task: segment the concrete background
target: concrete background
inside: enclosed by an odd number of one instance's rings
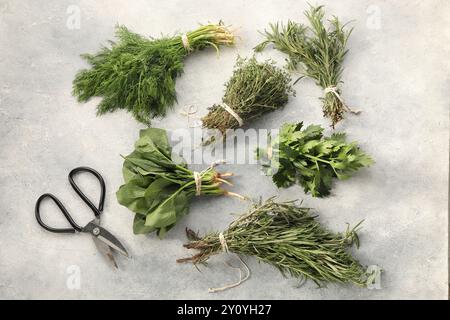
[[[96,99],[80,106],[71,95],[71,82],[76,71],[85,66],[78,54],[95,51],[113,37],[114,25],[119,22],[140,33],[155,36],[194,29],[197,24],[221,19],[238,28],[240,40],[235,48],[224,49],[218,59],[211,49],[186,59],[185,73],[177,82],[179,103],[167,119],[154,122],[154,126],[174,129],[186,127],[186,119],[178,114],[186,104],[195,104],[203,116],[207,107],[221,100],[224,82],[230,77],[236,55],[248,56],[262,37],[257,33],[273,21],[292,19],[304,22],[305,1],[120,1],[116,0],[88,1],[16,1],[0,0],[0,298],[62,299],[113,298],[140,299],[144,298],[269,299],[446,299],[448,280],[448,220],[447,215],[450,22],[449,1],[382,1],[370,0],[322,1],[328,13],[353,22],[355,29],[349,43],[350,50],[345,65],[343,93],[349,104],[363,110],[360,116],[349,116],[336,128],[347,132],[350,140],[356,140],[377,162],[372,168],[360,171],[353,179],[336,183],[332,196],[326,199],[313,199],[297,187],[278,191],[269,178],[262,176],[257,165],[231,165],[224,168],[238,173],[234,191],[254,197],[279,194],[282,199],[299,198],[318,210],[322,222],[337,231],[344,230],[346,222],[354,223],[366,219],[361,234],[362,247],[354,253],[365,265],[378,264],[384,268],[381,291],[331,285],[320,290],[311,282],[298,288],[298,281],[284,278],[271,267],[247,258],[252,277],[237,289],[210,295],[206,288],[226,284],[237,279],[235,271],[222,265],[226,257],[216,257],[200,274],[192,265],[176,265],[175,259],[189,254],[181,245],[185,242],[184,227],[189,226],[203,232],[225,228],[233,218],[229,213],[242,213],[249,204],[225,198],[195,200],[188,215],[162,242],[153,236],[133,236],[131,229],[133,214],[116,202],[114,193],[122,183],[120,154],[129,153],[141,127],[129,114],[118,112],[100,118],[95,116]],[[115,272],[99,256],[89,236],[54,235],[40,228],[34,218],[34,204],[40,193],[56,193],[81,224],[88,222],[92,214],[70,188],[66,177],[71,168],[86,164],[98,169],[106,179],[107,191],[106,206],[102,223],[125,243],[134,257],[128,261],[119,258],[120,270]],[[298,120],[328,126],[328,121],[322,118],[319,98],[321,91],[309,79],[296,85],[297,95],[284,110],[271,114],[252,125],[257,128],[276,128],[286,121]],[[53,206],[45,204],[47,220],[64,225],[64,221]],[[83,184],[87,192],[98,193],[94,180],[84,177]],[[263,54],[283,62],[283,56],[272,49]],[[80,24],[75,23],[79,11]]]

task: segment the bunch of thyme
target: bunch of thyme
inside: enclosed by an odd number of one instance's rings
[[[225,246],[227,251],[243,255],[254,256],[261,261],[273,265],[284,275],[289,275],[296,278],[312,280],[320,286],[328,282],[345,284],[352,283],[361,286],[366,286],[367,276],[362,265],[348,253],[347,248],[353,244],[359,247],[359,240],[357,232],[361,222],[350,230],[349,226],[345,232],[336,234],[329,231],[318,222],[315,215],[311,214],[310,209],[296,205],[294,201],[282,202],[275,202],[272,197],[262,204],[256,205],[246,214],[236,220],[222,233],[214,232],[199,238],[192,230],[187,230],[188,237],[191,241],[183,246],[189,249],[195,249],[200,252],[190,257],[177,260],[177,262],[190,262],[194,264],[205,263],[211,256],[221,253]]]
[[[85,102],[96,95],[103,98],[97,109],[98,116],[119,109],[126,109],[139,121],[148,125],[153,117],[163,117],[176,100],[175,83],[177,78],[183,71],[183,59],[192,52],[211,46],[218,50],[219,45],[233,45],[234,37],[227,27],[220,23],[200,26],[197,30],[172,37],[164,37],[159,39],[147,38],[132,32],[123,26],[118,26],[116,32],[118,43],[110,41],[111,47],[105,47],[99,52],[93,55],[87,54],[81,55],[90,65],[92,69],[85,69],[78,72],[73,82],[73,95],[77,97],[80,102]]]
[[[275,62],[271,60],[263,62],[259,62],[253,57],[249,59],[245,59],[238,57],[232,76],[225,85],[225,93],[222,99],[222,104],[217,104],[211,107],[208,114],[202,118],[203,127],[211,129],[219,129],[223,135],[227,129],[235,129],[250,121],[259,117],[264,114],[278,109],[284,106],[288,101],[289,94],[295,94],[290,84],[291,79],[288,73],[275,66]],[[231,112],[225,109],[231,108]]]
[[[352,30],[346,28],[346,24],[342,24],[338,18],[334,17],[329,20],[329,29],[324,25],[324,13],[323,6],[315,7],[311,6],[309,11],[306,11],[305,14],[311,26],[306,26],[289,20],[286,25],[277,23],[275,24],[270,24],[270,31],[264,30],[265,41],[254,48],[256,52],[262,51],[268,44],[272,43],[276,49],[288,55],[288,69],[295,70],[301,65],[304,76],[312,78],[318,85],[324,89],[323,106],[323,115],[331,119],[333,128],[344,117],[344,113],[347,111],[357,114],[358,112],[350,109],[344,102],[341,96],[341,91],[339,87],[343,70],[342,64],[345,56],[348,51],[346,48],[347,42]]]

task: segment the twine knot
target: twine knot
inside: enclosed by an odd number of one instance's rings
[[[209,167],[205,170],[201,172],[194,171],[193,174],[194,179],[196,187],[196,191],[195,195],[198,196],[202,195],[201,194],[202,180],[203,175],[209,170],[217,166],[217,165],[224,164],[225,162],[225,160],[217,160],[213,162],[212,162]]]
[[[224,236],[222,232],[220,232],[219,235],[219,239],[222,249],[223,252],[228,253],[228,246]]]
[[[196,128],[201,127],[201,121],[200,123],[199,118],[196,114],[198,112],[198,108],[196,106],[192,105],[185,105],[180,113],[180,115],[181,115],[187,118],[188,127],[191,128]],[[197,119],[197,122],[197,123],[192,124],[191,121],[193,119]]]
[[[326,87],[324,90],[325,95],[329,93],[330,93],[334,94],[341,103],[345,110],[354,114],[358,114],[362,112],[359,110],[353,110],[348,107],[345,103],[340,95],[336,86],[328,86],[330,87]]]

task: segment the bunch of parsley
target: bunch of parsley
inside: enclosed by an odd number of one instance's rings
[[[323,197],[330,194],[333,178],[341,179],[347,179],[356,171],[363,167],[367,167],[374,163],[371,157],[360,150],[355,142],[347,143],[345,133],[335,133],[328,137],[323,137],[323,128],[317,125],[311,125],[303,129],[303,122],[298,123],[288,123],[283,125],[277,139],[272,139],[270,148],[264,149],[260,148],[256,150],[257,157],[262,163],[263,169],[268,175],[272,175],[273,182],[279,187],[285,188],[299,183],[304,189],[305,193],[310,192],[313,197]]]

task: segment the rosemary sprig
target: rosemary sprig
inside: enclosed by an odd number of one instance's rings
[[[298,278],[312,280],[320,286],[330,282],[345,284],[352,283],[361,286],[366,286],[367,276],[362,265],[348,253],[347,248],[353,244],[359,247],[359,238],[357,232],[362,221],[350,230],[349,226],[344,233],[335,234],[323,227],[317,220],[317,216],[311,214],[311,209],[296,205],[294,201],[282,202],[275,202],[272,198],[260,205],[254,205],[250,211],[233,222],[222,234],[229,252],[256,257],[261,261],[271,264],[283,274]],[[195,249],[200,251],[193,256],[177,260],[179,262],[204,263],[212,256],[221,252],[223,248],[220,239],[220,234],[216,232],[208,234],[201,238],[188,228],[187,233],[191,241],[183,246],[189,249]]]
[[[105,47],[99,52],[93,55],[85,54],[81,56],[90,64],[91,68],[82,70],[77,73],[73,82],[73,95],[77,97],[80,102],[85,102],[96,95],[103,98],[97,109],[97,114],[100,115],[120,109],[125,109],[133,114],[138,121],[149,124],[153,117],[163,117],[176,100],[175,83],[177,78],[183,71],[184,66],[183,61],[186,56],[192,52],[211,46],[217,50],[220,45],[233,45],[234,37],[226,26],[219,24],[201,25],[197,30],[187,33],[184,40],[182,36],[164,37],[159,39],[147,38],[132,32],[123,26],[118,26],[116,31],[117,43],[110,41],[111,48]]]
[[[341,97],[341,91],[339,87],[342,75],[344,58],[348,51],[346,48],[347,42],[353,28],[347,29],[346,24],[342,24],[338,18],[334,16],[329,21],[330,26],[327,28],[324,23],[324,13],[323,6],[314,7],[312,5],[309,10],[304,13],[309,22],[310,26],[306,26],[289,20],[286,25],[278,23],[274,24],[270,24],[270,31],[265,30],[263,34],[267,39],[254,48],[256,52],[262,51],[268,44],[272,43],[275,48],[288,55],[288,69],[295,70],[300,66],[304,76],[312,78],[318,85],[324,89],[323,106],[323,115],[331,119],[333,129],[335,124],[342,120],[346,111],[357,113],[349,108],[343,101]]]
[[[238,57],[232,76],[225,85],[225,93],[221,101],[227,105],[246,123],[261,116],[266,113],[276,110],[284,106],[288,101],[289,94],[295,94],[290,84],[291,79],[288,73],[277,67],[274,61],[270,60],[263,62],[259,62],[253,57],[249,59],[245,59]],[[233,129],[237,128],[241,125],[234,116],[225,110],[221,104],[216,104],[210,108],[209,114],[202,118],[203,127],[211,129],[218,129],[224,134],[227,129]]]

